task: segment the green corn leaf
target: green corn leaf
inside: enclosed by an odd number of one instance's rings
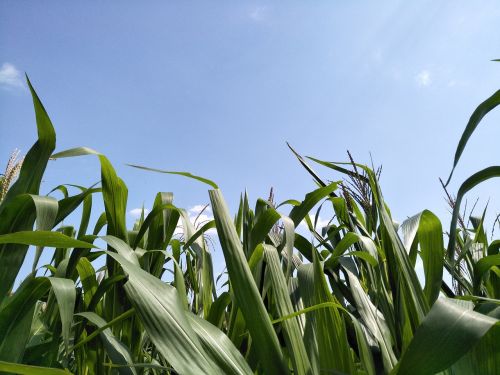
[[[449,233],[452,234],[456,232],[458,217],[460,212],[460,208],[461,202],[465,194],[479,184],[489,179],[496,177],[500,177],[500,166],[492,166],[475,173],[464,181],[460,187],[457,193],[454,209],[453,210]],[[448,243],[447,254],[448,258],[452,263],[454,258],[455,250],[456,239],[454,235],[451,235]]]
[[[69,355],[69,341],[70,339],[72,322],[76,299],[76,291],[75,286],[72,280],[55,277],[50,277],[49,279],[58,304],[59,312],[61,320],[63,340],[67,355]]]
[[[51,197],[36,196],[32,195],[32,198],[35,205],[36,211],[36,230],[50,230],[54,227],[58,211],[58,204],[57,200]],[[32,268],[32,272],[35,273],[36,267],[44,247],[36,247],[35,257]]]
[[[15,363],[0,361],[0,371],[21,375],[71,375],[72,373],[65,369],[50,368],[46,367],[34,366],[26,365]]]
[[[497,323],[488,331],[472,349],[453,365],[451,369],[454,375],[487,374],[496,374],[500,373],[500,354],[498,350],[498,342],[500,342],[500,327]]]
[[[189,247],[208,230],[216,227],[215,222],[214,220],[210,220],[204,224],[188,239],[184,245],[184,249],[185,248]]]
[[[456,150],[452,169],[445,185],[446,186],[449,184],[455,168],[462,154],[469,139],[479,124],[483,117],[500,104],[500,89],[478,106],[471,116],[461,137],[457,146]]]
[[[360,359],[363,366],[365,370],[368,375],[375,375],[376,373],[375,364],[372,353],[370,348],[366,337],[365,332],[362,327],[358,320],[350,314],[353,326],[354,326]]]
[[[271,282],[271,286],[275,300],[276,309],[280,316],[286,316],[292,314],[294,311],[290,298],[286,280],[283,274],[279,258],[277,249],[268,245],[263,245],[264,249],[264,258],[268,266],[267,271]],[[294,374],[312,374],[312,370],[297,319],[290,319],[283,322],[285,330],[286,338],[294,368]]]
[[[24,353],[26,345],[28,341],[36,302],[50,290],[50,281],[46,278],[29,278],[25,280],[14,294],[6,299],[0,310],[0,360],[10,362],[20,362]]]
[[[97,193],[103,190],[99,188],[89,188],[78,194],[73,196],[69,196],[63,199],[58,202],[59,208],[56,220],[55,225],[59,224],[62,221],[78,207],[79,207],[82,202],[84,202],[87,197],[92,194]],[[82,213],[83,216],[85,213]]]
[[[284,364],[278,339],[275,333],[245,257],[242,246],[222,194],[219,190],[211,190],[209,193],[217,229],[226,264],[238,307],[240,308],[251,336],[258,356],[263,367],[269,374],[284,374],[288,372]]]
[[[190,174],[192,173],[185,172],[171,171],[167,171],[159,169],[146,167],[132,164],[127,164],[128,166],[136,168],[145,170],[150,171],[167,174],[179,175],[193,179],[194,179],[209,185],[214,189],[218,189],[218,187],[216,183],[208,179],[198,176]]]
[[[492,267],[500,265],[500,254],[496,254],[498,255],[490,255],[480,259],[474,266],[474,271],[475,284],[479,284],[481,280],[484,276]]]
[[[38,195],[40,184],[50,156],[55,148],[56,142],[56,136],[54,128],[50,119],[45,109],[33,87],[28,77],[26,76],[27,82],[32,96],[35,112],[36,121],[38,133],[38,140],[29,151],[25,157],[17,180],[8,191],[0,206],[0,215],[2,212],[2,208],[12,199],[18,195],[26,193],[31,194]]]
[[[47,247],[62,248],[86,248],[88,249],[97,248],[96,246],[90,243],[75,239],[59,232],[45,231],[22,231],[13,233],[0,235],[0,244],[21,244]]]
[[[307,346],[316,346],[312,343],[316,341],[319,362],[318,366],[322,372],[330,372],[353,373],[354,367],[347,338],[345,323],[339,309],[334,307],[326,309],[319,309],[311,316],[306,318],[305,338]],[[300,293],[306,308],[327,303],[334,305],[339,303],[335,297],[331,294],[323,272],[323,264],[319,261],[317,253],[313,253],[313,264],[303,264],[298,268],[298,272]],[[315,356],[313,353],[310,358]],[[314,333],[310,332],[311,328]]]
[[[431,211],[426,210],[402,223],[403,231],[406,233],[405,238],[405,247],[409,249],[418,243],[420,246],[420,253],[423,263],[425,278],[425,283],[424,292],[430,307],[438,297],[441,287],[444,263],[444,249],[442,225],[439,219]]]
[[[87,309],[90,303],[96,292],[99,285],[97,281],[96,276],[95,270],[92,265],[88,258],[84,257],[78,260],[76,267],[84,293],[84,302]]]
[[[175,288],[164,283],[159,279],[144,271],[117,254],[108,251],[108,255],[117,260],[128,275],[128,281],[125,285],[125,290],[151,340],[155,345],[157,349],[180,374],[196,374],[200,373],[217,374],[217,367],[206,353],[197,336],[186,317],[183,305]]]
[[[300,163],[308,172],[313,178],[319,186],[323,187],[327,186],[327,184],[321,180],[321,179],[312,168],[308,165],[303,157],[294,150],[288,142],[287,141],[287,145],[289,148],[299,161]],[[331,194],[332,198],[337,196],[333,191]],[[293,202],[293,200],[289,200],[285,202],[289,202]],[[282,204],[286,203],[284,202]]]
[[[344,254],[350,247],[357,243],[359,243],[363,251],[367,256],[360,255],[363,257],[369,259],[369,262],[373,264],[373,262],[377,263],[378,255],[376,246],[371,238],[352,232],[347,232],[342,238],[341,240],[334,249],[331,256],[331,260],[337,258]],[[359,251],[349,253],[350,256],[354,253],[360,253]]]
[[[308,193],[305,198],[300,205],[293,207],[288,217],[294,222],[296,228],[300,223],[309,213],[312,209],[319,201],[327,196],[337,189],[338,183],[332,183],[328,185],[317,189],[312,192]]]
[[[32,229],[35,218],[35,211],[27,199],[21,197],[29,194],[38,195],[40,186],[49,158],[55,147],[56,141],[55,131],[46,111],[26,75],[27,82],[33,99],[38,135],[38,140],[31,148],[24,159],[19,175],[16,181],[10,188],[0,204],[0,214],[2,219],[0,223],[0,234]],[[0,246],[0,302],[12,287],[26,255],[28,247],[17,245],[10,245]]]
[[[83,202],[82,215],[80,225],[78,231],[77,238],[80,238],[85,235],[89,224],[92,208],[92,196],[93,195],[89,194],[83,198]],[[87,188],[83,191],[86,192]]]
[[[267,236],[275,224],[280,220],[281,216],[278,212],[271,207],[267,207],[267,209],[260,214],[256,219],[255,223],[251,229],[250,234],[250,242],[249,247],[250,251],[253,251],[257,245],[264,241]]]
[[[392,274],[401,286],[401,297],[399,302],[408,312],[411,324],[414,327],[418,326],[426,314],[429,310],[429,306],[421,287],[414,269],[411,265],[407,251],[405,247],[397,233],[384,201],[378,181],[373,171],[366,167],[360,166],[365,170],[370,178],[370,186],[373,191],[377,208],[381,219],[381,225],[387,236],[387,241],[391,241],[385,245],[386,255],[394,259],[394,264],[391,268]]]
[[[418,375],[431,374],[447,369],[461,358],[465,354],[484,336],[493,325],[497,324],[498,320],[482,314],[469,310],[452,300],[445,298],[440,298],[436,302],[417,330],[409,346],[398,364],[398,374]]]
[[[205,320],[193,314],[189,313],[187,315],[192,327],[196,333],[207,353],[216,364],[222,369],[224,374],[245,375],[243,374],[251,375],[253,373],[249,366],[241,354],[228,337],[216,327]]]
[[[92,149],[85,147],[79,147],[60,152],[52,155],[53,159],[82,156],[87,155],[94,155],[98,156],[101,166],[101,176],[102,190],[108,226],[107,230],[107,234],[115,236],[123,240],[127,241],[126,216],[126,206],[128,194],[128,190],[124,182],[117,175],[113,167],[107,158],[102,154]]]
[[[119,238],[113,236],[108,235],[100,238],[103,240],[119,254],[129,262],[139,267],[139,263],[137,255],[134,251],[126,242]]]
[[[152,249],[162,246],[164,238],[164,234],[163,219],[165,211],[173,212],[177,212],[177,220],[175,220],[174,230],[179,217],[179,209],[170,203],[166,203],[164,204],[158,201],[164,198],[160,192],[155,199],[155,205],[149,213],[140,227],[138,233],[132,246],[136,248],[148,230],[149,229],[153,237],[150,245],[148,240],[148,246]]]
[[[115,365],[132,365],[133,363],[130,352],[113,334],[110,328],[106,328],[99,333],[99,334],[109,357]],[[106,321],[96,314],[92,312],[81,312],[81,313],[76,314],[85,318],[94,325],[101,328],[107,325]],[[119,367],[118,372],[122,375],[135,375],[137,373],[134,367]]]
[[[363,289],[357,277],[346,268],[345,271],[348,276],[349,284],[356,306],[358,312],[363,322],[378,342],[380,349],[384,366],[386,372],[389,373],[396,364],[397,360],[392,348],[392,344],[391,333],[388,327],[384,316],[370,300],[368,296]]]
[[[222,292],[212,304],[210,310],[209,316],[206,320],[215,326],[219,327],[224,317],[225,310],[231,302],[231,294],[228,292]]]
[[[173,201],[173,193],[161,192],[156,194],[152,212],[148,214],[147,218],[142,220],[137,237],[133,243],[133,247],[136,248],[143,237],[147,229],[147,240],[144,244],[145,250],[160,249],[164,249],[170,240],[176,228],[180,215],[179,210],[172,205]],[[146,269],[154,275],[158,276],[161,274],[165,258],[162,253],[149,253],[145,260],[147,264]]]
[[[99,233],[106,224],[107,226],[107,220],[106,213],[104,212],[99,216],[98,220],[97,220],[92,234],[95,235],[99,234]]]

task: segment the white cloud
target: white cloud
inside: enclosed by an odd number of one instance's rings
[[[136,219],[140,218],[141,214],[143,209],[141,208],[136,208],[129,211],[129,215]],[[144,211],[145,217],[150,211],[150,210],[145,208]]]
[[[263,20],[267,17],[268,11],[268,7],[266,6],[258,6],[254,8],[249,12],[249,16],[253,21],[258,22]]]
[[[432,81],[431,77],[431,73],[427,70],[422,70],[422,71],[418,73],[415,77],[416,84],[420,87],[426,87],[430,85],[431,85]]]
[[[188,212],[191,214],[196,215],[203,211],[205,213],[207,213],[211,211],[211,210],[210,206],[202,205],[196,205],[190,208],[189,208]]]
[[[25,87],[23,81],[20,71],[13,65],[7,62],[5,62],[0,68],[0,86],[7,89],[22,89]]]

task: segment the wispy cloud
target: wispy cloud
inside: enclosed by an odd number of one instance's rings
[[[11,90],[12,89],[23,89],[25,88],[22,77],[21,72],[12,64],[5,62],[0,68],[0,87]]]
[[[258,22],[262,21],[266,19],[269,12],[269,8],[266,6],[257,6],[250,10],[250,11],[248,15],[253,21]]]
[[[415,81],[418,87],[426,87],[431,85],[432,84],[431,73],[427,70],[422,70],[422,71],[418,73],[415,77]]]

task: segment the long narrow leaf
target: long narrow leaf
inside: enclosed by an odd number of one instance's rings
[[[452,169],[445,185],[446,187],[450,181],[453,174],[455,168],[461,156],[470,137],[475,130],[482,119],[488,113],[500,104],[500,89],[478,106],[471,116],[461,137],[456,150]]]
[[[273,328],[246,260],[241,243],[225,202],[219,190],[210,190],[210,195],[216,226],[232,286],[238,306],[244,317],[257,353],[266,372],[270,374],[284,374],[288,372],[284,364],[279,342]]]

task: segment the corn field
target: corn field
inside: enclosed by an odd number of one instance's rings
[[[392,219],[379,184],[379,170],[355,162],[352,158],[346,163],[334,163],[303,156],[290,147],[299,164],[316,181],[316,188],[302,197],[278,203],[272,197],[251,202],[242,194],[237,212],[230,214],[221,191],[213,181],[186,173],[143,169],[142,173],[176,173],[209,187],[208,195],[214,219],[195,227],[184,209],[176,207],[173,192],[158,192],[151,212],[143,214],[130,229],[126,225],[127,187],[105,155],[84,146],[56,153],[56,132],[41,102],[28,79],[34,105],[38,139],[22,161],[15,154],[0,182],[0,372],[20,374],[363,374],[500,374],[500,240],[489,241],[483,216],[465,221],[461,214],[461,202],[466,193],[485,180],[500,176],[500,166],[487,167],[468,178],[449,202],[453,210],[449,230],[432,212],[425,210],[397,225]],[[100,184],[89,187],[60,185],[44,196],[39,191],[48,160],[73,157],[99,158],[101,174]],[[457,165],[468,140],[483,117],[500,103],[500,90],[474,110],[458,144],[453,167]],[[213,273],[212,251],[223,251],[227,281],[218,287],[219,276]],[[31,271],[18,287],[14,286],[30,246],[36,250]],[[327,226],[317,226],[317,206],[329,206],[333,214]],[[69,226],[66,219],[78,208],[82,212],[80,221]],[[218,246],[210,246],[206,232],[215,228]],[[329,168],[331,175],[321,176],[313,171],[315,164]],[[424,273],[422,285],[415,270],[418,257],[422,261]],[[105,212],[93,214],[93,201],[102,200]],[[42,252],[53,256],[49,264],[38,264]],[[184,229],[181,237],[173,235],[179,224]],[[296,229],[305,221],[307,234]],[[444,280],[444,275],[450,275],[451,284]]]

